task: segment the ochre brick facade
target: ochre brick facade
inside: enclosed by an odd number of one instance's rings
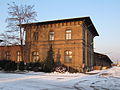
[[[76,18],[59,20],[49,21],[44,22],[32,23],[24,24],[20,25],[25,31],[26,32],[25,45],[23,49],[24,55],[24,62],[30,62],[41,61],[45,60],[48,51],[50,47],[51,46],[52,46],[54,53],[54,58],[55,62],[59,60],[61,63],[69,67],[71,67],[75,69],[80,70],[84,67],[89,67],[89,68],[93,67],[93,61],[94,52],[93,48],[94,42],[93,40],[95,36],[98,36],[98,34],[90,18],[91,17],[84,17],[80,18]],[[15,61],[19,61],[17,58],[18,53],[16,52],[21,51],[20,46],[9,46],[7,47],[3,46],[5,47],[0,47],[1,51],[0,56],[1,54],[0,59],[5,59],[5,56],[3,56],[6,51],[11,51],[10,54],[11,55],[10,59]]]
[[[57,61],[57,56],[59,51],[60,56],[59,58],[61,63],[67,66],[69,66],[75,69],[81,69],[83,65],[87,67],[92,67],[93,65],[93,51],[94,53],[93,46],[93,38],[96,36],[98,36],[98,34],[92,22],[89,17],[84,17],[82,18],[77,18],[60,20],[50,21],[37,23],[23,24],[22,26],[26,32],[26,40],[25,45],[26,49],[26,60],[24,61],[30,62],[34,62],[35,60],[34,52],[36,55],[37,60],[41,61],[45,59],[47,55],[47,51],[49,50],[50,45],[52,45],[54,52],[54,60]],[[53,40],[50,40],[50,33],[51,31],[54,35]],[[69,29],[71,34],[71,35],[66,36],[67,31],[67,29],[69,34]],[[68,59],[69,57],[71,61],[70,62],[66,62],[66,60],[70,60]],[[66,54],[68,51],[70,55],[66,56]],[[67,37],[71,39],[66,39]],[[70,36],[72,37],[69,37]]]
[[[21,55],[20,56],[21,49],[19,45],[14,45],[16,46],[0,46],[0,60],[12,60],[18,62],[20,61]]]

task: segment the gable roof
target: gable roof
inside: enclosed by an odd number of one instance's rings
[[[50,24],[58,23],[65,22],[79,21],[84,21],[91,33],[95,36],[99,36],[98,32],[97,31],[90,18],[91,17],[78,17],[80,18],[76,18],[62,19],[58,20],[46,21],[33,23],[29,23],[20,25],[18,26],[25,27],[27,25],[37,25]]]

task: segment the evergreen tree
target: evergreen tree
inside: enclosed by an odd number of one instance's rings
[[[55,65],[54,60],[54,56],[53,58],[54,53],[53,50],[52,45],[51,45],[48,51],[48,53],[44,63],[44,71],[47,72],[52,72]]]

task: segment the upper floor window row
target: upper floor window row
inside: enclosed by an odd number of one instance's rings
[[[65,39],[68,40],[72,39],[72,31],[70,30],[66,30],[65,35]],[[55,39],[54,36],[55,36],[53,31],[49,32],[49,40],[51,41]]]
[[[65,39],[68,40],[72,39],[72,30],[66,30],[65,33]],[[50,41],[56,40],[55,39],[55,35],[54,31],[50,31],[49,33],[49,37],[48,37]],[[38,32],[34,32],[33,35],[33,39],[34,41],[38,41],[38,36],[39,38]]]

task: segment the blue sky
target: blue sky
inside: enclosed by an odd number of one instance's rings
[[[120,60],[120,21],[120,0],[1,0],[0,3],[0,22],[1,20],[0,28],[1,32],[5,30],[6,28],[7,23],[5,23],[5,19],[8,17],[7,10],[7,3],[15,2],[20,5],[20,4],[35,5],[35,10],[37,11],[38,15],[37,20],[38,18],[38,22],[41,21],[59,19],[70,18],[77,17],[90,16],[100,36],[99,37],[95,37],[94,42],[95,40],[95,51],[105,54],[107,54],[113,61]]]

